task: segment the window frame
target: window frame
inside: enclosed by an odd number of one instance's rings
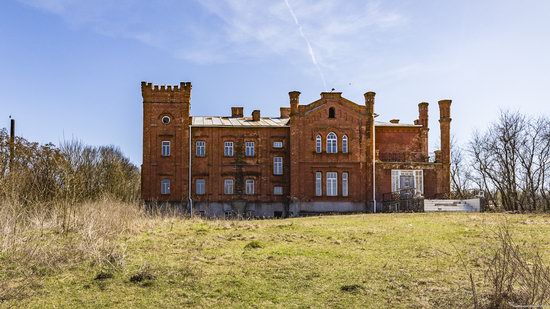
[[[161,195],[169,195],[171,194],[171,190],[170,185],[171,187],[171,182],[169,178],[162,178],[161,181],[161,192],[160,190]]]
[[[401,174],[406,173],[411,175],[408,176],[413,176],[413,180],[415,191],[415,193],[424,194],[424,177],[422,169],[418,170],[412,169],[391,169],[391,180],[392,192],[399,192],[401,185],[400,181],[401,179]]]
[[[200,178],[195,180],[195,194],[200,196],[201,195],[205,195],[206,193],[206,181],[204,178]],[[201,183],[202,191],[199,191],[199,183]]]
[[[251,178],[245,180],[245,195],[255,195],[255,180]],[[251,188],[251,190],[248,189]]]
[[[227,157],[233,157],[234,155],[234,142],[232,141],[224,141],[224,156]]]
[[[253,141],[246,141],[245,144],[245,156],[248,157],[254,157],[255,155],[255,142]],[[249,153],[249,149],[251,149],[251,154]],[[251,143],[251,147],[249,147],[250,145]]]
[[[322,172],[319,171],[315,173],[315,195],[319,197],[322,196],[323,192],[322,176]]]
[[[283,157],[274,157],[273,160],[273,175],[274,175],[278,176],[283,175]],[[278,159],[280,159],[280,162],[278,162]]]
[[[234,193],[234,179],[232,178],[225,178],[224,181],[224,195],[233,195]],[[230,188],[231,190],[228,189]]]
[[[279,196],[284,195],[284,190],[283,186],[277,185],[276,184],[273,188],[273,195],[275,195]],[[280,188],[280,193],[278,193],[276,189],[279,188]]]
[[[171,154],[171,141],[168,141],[165,140],[161,141],[161,156],[164,157],[169,157]]]
[[[195,156],[198,157],[205,157],[206,155],[206,141],[202,140],[197,140],[195,143]]]
[[[347,135],[343,135],[342,138],[342,153],[348,154],[347,153],[349,152],[349,148],[348,137]]]
[[[326,152],[332,154],[334,154],[338,153],[338,137],[336,133],[334,132],[329,132],[326,137]]]
[[[341,178],[342,192],[342,196],[347,197],[349,196],[349,173],[347,172],[342,172]]]
[[[336,172],[326,172],[326,195],[331,197],[335,197],[338,196],[338,173]]]
[[[316,137],[316,143],[315,145],[316,153],[322,153],[322,137],[319,133]]]
[[[284,144],[283,141],[273,141],[272,146],[275,149],[280,149],[284,148]],[[281,146],[276,146],[276,145],[280,145]]]

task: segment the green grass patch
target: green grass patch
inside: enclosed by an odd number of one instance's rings
[[[100,276],[102,269],[85,263],[79,266],[46,275],[34,294],[22,300],[2,302],[0,306],[35,308],[164,308],[195,307],[257,307],[418,308],[461,308],[469,305],[470,297],[468,275],[460,259],[461,255],[469,270],[477,275],[478,285],[481,290],[484,267],[482,258],[494,244],[494,229],[505,222],[511,226],[517,243],[529,250],[540,248],[546,262],[550,262],[550,215],[464,214],[378,214],[368,215],[314,217],[281,220],[239,221],[172,220],[160,222],[120,241],[125,250],[124,266]]]

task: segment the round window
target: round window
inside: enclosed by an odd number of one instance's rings
[[[162,123],[165,124],[169,124],[171,120],[172,119],[168,116],[163,116],[162,119]]]

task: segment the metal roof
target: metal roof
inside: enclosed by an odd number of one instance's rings
[[[242,117],[236,118],[221,116],[192,116],[192,125],[196,127],[288,127],[290,118],[279,118],[263,117],[258,121],[253,121],[251,117]],[[395,123],[376,121],[374,125],[382,127],[422,127],[420,125],[401,123]]]
[[[253,121],[251,117],[243,117],[237,118],[217,116],[192,116],[192,125],[198,127],[284,127],[288,126],[289,118],[281,118],[261,117],[259,121]]]
[[[422,127],[422,125],[411,124],[403,123],[393,123],[387,122],[375,121],[375,126],[379,126],[384,127],[384,126],[391,127]]]

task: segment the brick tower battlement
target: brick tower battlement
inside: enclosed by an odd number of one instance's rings
[[[141,84],[142,95],[145,103],[190,103],[190,95],[192,86],[190,82],[182,82],[178,85],[156,85],[143,81]]]

